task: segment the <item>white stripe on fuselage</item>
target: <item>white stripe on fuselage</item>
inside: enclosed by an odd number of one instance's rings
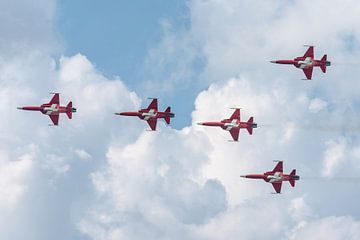
[[[149,112],[146,112],[142,113],[142,116],[144,116],[144,120],[148,120],[153,117],[156,117],[157,116],[157,112],[156,114],[155,109],[150,109]]]
[[[57,104],[53,104],[49,107],[45,107],[44,110],[46,115],[50,115],[55,112],[58,112],[59,110],[58,106]]]
[[[299,64],[301,69],[302,69],[313,66],[313,59],[310,58],[310,57],[306,57],[304,61],[298,61],[298,65]]]
[[[270,180],[268,181],[272,183],[275,182],[282,181],[282,177],[280,172],[275,172],[274,175],[269,175],[266,177]]]
[[[229,123],[225,123],[224,126],[227,128],[224,130],[230,131],[232,128],[237,127],[241,124],[237,123],[237,121],[238,120],[234,119]]]

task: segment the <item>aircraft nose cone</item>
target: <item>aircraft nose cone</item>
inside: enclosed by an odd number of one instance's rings
[[[240,175],[240,177],[245,178],[246,178],[246,175]]]
[[[273,60],[269,62],[273,63],[277,63],[277,61],[275,60]]]
[[[22,110],[23,110],[23,107],[17,107],[17,109]]]
[[[204,125],[204,124],[200,122],[198,123],[196,124],[198,125]]]

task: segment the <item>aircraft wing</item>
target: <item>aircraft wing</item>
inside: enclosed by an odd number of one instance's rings
[[[154,99],[153,99],[147,108],[148,109],[153,109],[158,110],[158,102],[156,98]]]
[[[276,192],[277,193],[281,193],[282,182],[276,182],[272,183],[272,184]]]
[[[157,120],[158,119],[151,119],[147,120],[147,122],[152,130],[155,131],[156,130]]]
[[[230,131],[230,133],[234,141],[238,141],[239,134],[240,130],[239,128],[232,128]]]
[[[275,173],[275,172],[279,172],[283,173],[283,162],[281,161],[279,161],[275,167],[272,172]]]
[[[59,117],[59,115],[57,114],[52,114],[54,115],[49,115],[50,118],[54,125],[58,125]]]
[[[302,69],[304,73],[305,74],[307,79],[310,80],[312,79],[312,76],[313,68],[305,68],[303,69]]]
[[[314,56],[314,47],[312,46],[310,46],[305,53],[303,57],[306,58],[307,57],[311,57],[313,60]]]
[[[232,114],[230,118],[231,120],[235,119],[239,119],[240,121],[240,109],[236,109],[233,114]]]
[[[59,95],[59,93],[55,93],[53,97],[52,98],[49,103],[50,105],[54,104],[58,104],[56,105],[60,104]]]

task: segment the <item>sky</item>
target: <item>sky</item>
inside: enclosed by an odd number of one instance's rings
[[[355,0],[316,0],[309,4],[299,0],[255,1],[244,0],[132,1],[71,1],[41,0],[34,2],[16,0],[0,2],[0,109],[3,113],[0,122],[0,238],[21,240],[64,239],[86,240],[149,239],[360,239],[360,211],[358,204],[360,190],[359,87],[360,29],[357,25],[360,19],[360,3]],[[311,81],[301,81],[304,73],[292,67],[269,64],[270,60],[300,56],[305,52],[304,44],[315,44],[315,56],[319,58],[326,53],[332,64],[325,75],[317,68]],[[41,114],[19,111],[16,106],[44,103],[50,99],[49,92],[60,92],[63,105],[72,100],[78,110],[71,121],[61,115],[59,127],[48,127],[49,119]],[[170,126],[160,121],[156,132],[145,131],[149,127],[141,120],[115,116],[114,112],[135,110],[147,106],[149,97],[159,97],[160,109],[171,105],[176,116]],[[238,143],[229,142],[230,134],[220,129],[197,126],[197,122],[223,119],[231,115],[231,107],[241,107],[242,120],[253,116],[260,127],[250,136],[243,130]],[[294,188],[284,182],[281,195],[274,195],[271,185],[264,182],[239,178],[243,174],[267,172],[275,166],[273,160],[283,160],[286,174],[295,168],[301,178]]]

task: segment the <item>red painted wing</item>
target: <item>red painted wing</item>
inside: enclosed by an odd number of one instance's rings
[[[232,114],[230,118],[231,120],[235,119],[239,119],[240,121],[240,109],[236,109],[233,114]]]
[[[50,118],[54,125],[58,125],[59,117],[59,115],[58,114],[54,115],[56,114],[52,115],[49,115]]]
[[[147,122],[152,130],[155,131],[156,130],[157,120],[158,119],[151,119],[147,120]]]
[[[60,104],[59,95],[59,93],[55,93],[51,100],[50,100],[49,104]]]
[[[310,46],[305,53],[303,57],[306,58],[307,57],[311,57],[313,60],[314,56],[314,47],[312,46]]]
[[[276,192],[277,193],[281,193],[282,182],[276,182],[272,183],[272,184]]]
[[[151,110],[149,109],[152,109],[158,110],[158,103],[157,99],[153,99],[152,101],[147,108],[147,109]]]
[[[230,133],[234,141],[238,141],[239,133],[240,129],[238,128],[232,128],[230,131]]]
[[[312,79],[312,76],[313,68],[305,68],[303,69],[302,69],[304,73],[305,74],[307,79],[310,80]]]
[[[279,172],[283,173],[283,162],[281,161],[279,161],[275,167],[272,172],[275,173],[275,172]]]

